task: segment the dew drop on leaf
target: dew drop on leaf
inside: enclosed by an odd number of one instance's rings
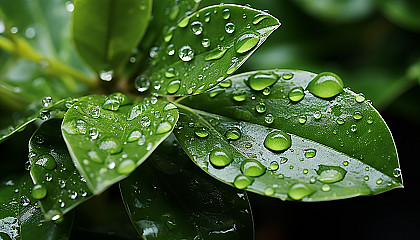
[[[291,80],[294,76],[294,74],[292,73],[284,73],[282,76],[283,79],[286,80]]]
[[[263,90],[277,82],[279,78],[278,77],[278,76],[273,73],[256,73],[249,78],[249,84],[250,88],[256,91],[260,91]]]
[[[357,94],[355,98],[356,102],[361,103],[365,101],[365,97],[362,93],[358,93],[360,94]]]
[[[224,9],[222,15],[223,19],[227,20],[228,19],[230,18],[231,14],[229,9]]]
[[[105,101],[102,107],[103,107],[103,109],[114,111],[118,110],[120,106],[120,102],[116,99],[111,97],[108,97]]]
[[[321,190],[324,192],[327,192],[331,190],[331,188],[328,184],[324,184],[321,186]]]
[[[223,57],[225,53],[226,53],[228,49],[226,48],[225,48],[221,50],[220,49],[216,49],[212,51],[205,57],[205,61],[216,60],[217,60]]]
[[[318,97],[323,98],[330,98],[335,96],[343,92],[343,85],[344,85],[340,77],[333,73],[325,72],[318,75],[308,84],[307,89],[308,90],[313,94]]]
[[[258,103],[255,108],[258,113],[265,113],[266,109],[266,105],[265,104],[261,102],[262,103]]]
[[[288,92],[288,97],[291,101],[296,102],[300,101],[304,98],[305,94],[303,88],[301,87],[296,87],[292,89],[291,89],[289,93]]]
[[[99,74],[100,79],[104,81],[108,81],[108,82],[112,80],[113,78],[113,71],[111,70],[108,71],[104,70],[102,71],[100,71]]]
[[[161,134],[168,133],[172,128],[173,127],[172,124],[166,121],[162,122],[158,125],[158,126],[156,130],[156,134]]]
[[[192,60],[194,56],[194,52],[190,46],[186,45],[187,46],[183,46],[179,51],[179,57],[182,61],[187,62]]]
[[[342,180],[345,176],[347,172],[346,170],[338,166],[333,166],[319,165],[319,169],[317,171],[318,176],[317,180],[323,183],[334,183]]]
[[[305,157],[308,158],[312,158],[316,156],[316,150],[314,149],[305,149]]]
[[[146,77],[142,76],[137,76],[134,82],[135,88],[136,88],[138,92],[142,93],[147,91],[150,87],[150,83]]]
[[[257,25],[262,21],[267,18],[268,18],[268,15],[264,14],[258,14],[256,15],[255,15],[252,21],[253,24],[256,25]]]
[[[227,140],[237,140],[241,137],[241,133],[239,129],[235,127],[231,127],[233,128],[230,128],[226,131],[225,136]]]
[[[235,43],[235,48],[236,52],[241,54],[249,51],[255,47],[258,43],[260,41],[260,37],[254,33],[245,33],[239,37]]]
[[[307,117],[305,116],[301,116],[298,118],[298,122],[301,124],[305,124],[307,120]]]
[[[275,192],[273,188],[269,187],[267,187],[266,189],[265,187],[264,194],[267,196],[272,196]]]
[[[208,38],[204,38],[201,43],[202,43],[202,46],[205,47],[205,48],[210,47],[211,43],[209,39]]]
[[[35,164],[43,167],[44,169],[49,170],[51,171],[55,169],[57,165],[55,159],[49,154],[44,154],[40,156],[39,156],[35,163]]]
[[[294,183],[288,190],[288,196],[294,200],[300,200],[310,195],[315,191],[304,183]]]
[[[199,128],[196,128],[194,132],[196,136],[202,138],[206,138],[209,134],[208,130],[206,128],[202,127],[197,127]]]
[[[359,120],[363,118],[363,116],[359,111],[355,111],[357,112],[354,112],[353,117],[355,120]]]
[[[238,102],[242,102],[246,100],[246,93],[237,93],[233,95],[233,100],[237,101]]]
[[[168,95],[169,94],[174,94],[179,90],[180,86],[180,82],[179,80],[175,80],[171,82],[170,82],[167,88]]]
[[[264,121],[265,119],[265,123],[270,124],[272,124],[274,121],[274,116],[270,113],[266,115]]]
[[[233,183],[236,188],[240,189],[244,189],[253,183],[254,179],[246,175],[241,174],[237,176],[236,176]]]
[[[142,135],[141,131],[137,130],[133,130],[130,134],[127,139],[127,142],[133,142],[139,140]]]
[[[107,137],[105,137],[99,141],[99,149],[106,151],[107,153],[114,154],[118,153],[122,151],[122,146],[121,142],[118,138],[111,136]]]
[[[232,81],[229,79],[225,79],[227,80],[221,81],[219,86],[224,88],[228,88],[232,86]]]
[[[265,173],[266,169],[260,162],[254,159],[245,159],[241,164],[241,172],[246,175],[252,177],[257,177],[262,175]]]
[[[291,147],[291,136],[282,131],[278,130],[274,130],[267,135],[264,141],[264,146],[268,149],[275,152],[284,151]]]
[[[36,185],[32,188],[31,193],[32,197],[38,200],[45,198],[47,194],[47,190],[44,186],[40,185]]]
[[[195,21],[191,23],[191,30],[194,34],[195,35],[200,35],[203,31],[203,24],[199,21]]]
[[[225,31],[229,34],[233,33],[235,30],[235,25],[233,23],[229,22],[230,23],[226,23],[225,27]]]
[[[270,164],[270,170],[275,171],[279,169],[279,163],[275,161],[272,161]]]
[[[232,156],[225,150],[220,148],[216,148],[212,150],[209,156],[210,163],[217,167],[224,167],[230,164],[233,160]]]
[[[117,169],[117,172],[121,174],[128,174],[135,170],[136,166],[136,164],[133,160],[129,159],[127,159],[120,163]]]

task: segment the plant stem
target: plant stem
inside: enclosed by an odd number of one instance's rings
[[[6,51],[19,57],[28,59],[34,62],[42,64],[45,63],[48,67],[49,73],[56,76],[60,77],[64,74],[68,75],[72,77],[76,80],[85,84],[89,87],[94,87],[98,85],[97,79],[88,76],[82,72],[78,70],[55,59],[50,59],[37,51],[30,46],[27,41],[19,37],[14,37],[13,41],[3,36],[0,36],[0,47]]]

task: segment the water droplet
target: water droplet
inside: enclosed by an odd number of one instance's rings
[[[275,152],[284,151],[291,147],[291,136],[282,131],[278,130],[275,130],[273,131],[267,135],[264,141],[264,146],[268,149]]]
[[[264,174],[266,170],[266,168],[258,161],[254,159],[245,159],[241,164],[241,172],[246,175],[252,177],[258,177]]]
[[[32,188],[31,193],[32,197],[39,200],[45,198],[47,194],[47,189],[41,185],[36,185]]]
[[[217,60],[223,57],[225,53],[226,53],[228,49],[227,48],[221,49],[223,50],[216,49],[212,51],[205,57],[205,61],[216,60]]]
[[[210,22],[211,18],[211,12],[207,12],[204,17],[204,21],[206,22]]]
[[[378,185],[382,184],[383,180],[379,178],[376,182],[377,186]]]
[[[104,109],[114,111],[118,110],[120,106],[120,102],[116,99],[112,97],[107,97],[102,107]]]
[[[368,124],[372,124],[374,121],[372,117],[370,116],[369,115],[367,122]]]
[[[211,44],[210,40],[208,38],[204,38],[202,41],[202,46],[206,48],[210,46]]]
[[[170,27],[172,28],[169,28],[164,37],[164,41],[166,42],[170,42],[171,41],[173,37],[173,33],[176,28],[174,27]]]
[[[122,145],[118,137],[109,136],[102,139],[101,140],[99,144],[99,149],[106,151],[107,153],[114,154],[118,153],[122,151]]]
[[[226,72],[226,74],[230,75],[234,73],[238,68],[239,67],[235,64],[232,64]]]
[[[142,135],[141,131],[137,130],[135,130],[131,132],[127,139],[127,142],[133,142],[139,140]]]
[[[348,161],[344,161],[343,164],[344,166],[348,166],[349,162]]]
[[[175,80],[175,81],[170,82],[167,88],[168,95],[169,94],[174,94],[179,90],[180,86],[180,82],[179,80]]]
[[[253,183],[254,179],[246,175],[241,174],[237,176],[236,176],[234,180],[234,186],[239,189],[244,189]]]
[[[172,124],[166,121],[162,122],[158,125],[158,126],[156,130],[156,134],[162,134],[167,133],[172,130]]]
[[[151,121],[148,116],[144,116],[142,117],[140,122],[142,127],[149,127],[151,123]]]
[[[168,68],[165,73],[165,77],[168,78],[172,78],[176,76],[176,74],[175,69],[171,67],[172,68]]]
[[[301,116],[298,118],[298,122],[301,124],[305,124],[307,120],[307,117],[305,116]]]
[[[97,119],[100,117],[101,113],[100,107],[98,106],[96,106],[92,108],[90,112],[91,113],[89,113],[92,118]]]
[[[274,116],[273,115],[269,113],[269,114],[266,115],[264,121],[265,119],[265,123],[270,124],[272,124],[274,121]]]
[[[45,110],[42,110],[39,115],[39,119],[40,119],[44,121],[48,120],[50,117],[51,116],[49,111]]]
[[[169,56],[173,56],[175,53],[175,46],[173,44],[169,44],[166,49],[166,51]]]
[[[266,96],[270,95],[271,93],[271,88],[269,87],[265,88],[263,91],[263,95]]]
[[[206,138],[209,134],[208,130],[206,128],[202,127],[197,127],[199,128],[196,128],[194,132],[196,136],[200,137],[201,138]]]
[[[355,120],[359,120],[363,118],[363,116],[359,111],[355,111],[357,112],[354,112],[353,117]]]
[[[280,160],[280,164],[284,164],[287,163],[288,159],[289,158],[283,157],[281,157]]]
[[[285,80],[289,80],[293,78],[294,76],[294,74],[292,73],[283,73],[282,78]]]
[[[52,98],[49,96],[44,97],[41,101],[42,107],[47,108],[45,107],[49,107],[52,103]]]
[[[289,99],[294,102],[296,102],[301,101],[304,97],[305,96],[304,89],[301,87],[294,87],[296,88],[291,89],[288,95]]]
[[[89,129],[89,134],[92,140],[93,139],[97,139],[99,135],[99,131],[94,127],[93,127]]]
[[[275,192],[273,188],[269,187],[268,187],[264,190],[264,194],[267,196],[272,196]]]
[[[256,25],[258,24],[265,19],[269,18],[268,17],[268,15],[264,14],[258,14],[256,15],[255,15],[252,21],[253,24]]]
[[[266,105],[263,103],[258,103],[256,106],[256,111],[259,113],[265,113],[266,111]]]
[[[150,83],[146,77],[142,76],[139,76],[135,79],[134,84],[136,89],[141,93],[146,92],[150,87]]]
[[[233,160],[232,156],[225,150],[220,148],[216,148],[212,150],[209,156],[209,159],[212,164],[217,167],[224,167],[230,164]]]
[[[97,152],[93,151],[89,151],[88,154],[88,155],[90,159],[91,160],[98,163],[103,163],[104,161],[104,160],[100,158]]]
[[[270,86],[274,84],[279,80],[278,76],[273,73],[256,73],[249,78],[249,85],[251,88],[252,89],[256,91],[260,91],[265,89]]]
[[[20,197],[20,202],[23,207],[24,207],[28,206],[31,202],[29,198],[27,196],[23,195],[21,196]]]
[[[323,183],[334,183],[342,180],[345,176],[347,172],[347,171],[342,168],[338,166],[333,166],[319,165],[319,169],[317,171],[318,176],[317,180]]]
[[[321,190],[324,192],[327,192],[331,190],[331,188],[328,184],[324,184],[321,186]]]
[[[351,129],[352,132],[356,132],[357,130],[357,126],[355,125],[351,125],[350,131]]]
[[[312,158],[316,156],[316,150],[314,149],[305,149],[305,157],[308,158]]]
[[[310,195],[315,191],[304,183],[294,183],[288,190],[288,194],[291,199],[296,200],[300,200]]]
[[[113,71],[111,70],[108,71],[104,70],[102,71],[100,71],[99,74],[100,79],[104,81],[111,81],[113,78]]]
[[[340,118],[336,120],[337,124],[342,125],[346,122],[342,119]]]
[[[232,81],[229,79],[227,79],[225,80],[221,82],[220,82],[219,86],[224,88],[228,88],[232,86]]]
[[[247,97],[246,93],[237,93],[233,95],[233,100],[234,100],[238,102],[242,102],[246,100],[246,95]]]
[[[232,23],[230,22],[226,24],[225,27],[225,31],[229,34],[233,33],[235,30],[235,25]]]
[[[35,163],[35,164],[43,167],[44,169],[49,170],[51,171],[55,169],[57,165],[55,159],[49,154],[44,154],[40,156],[39,156]]]
[[[191,23],[191,31],[196,35],[200,35],[203,31],[203,24],[199,21],[195,21]]]
[[[344,85],[340,77],[337,74],[325,72],[318,75],[308,84],[307,89],[308,90],[313,94],[318,97],[323,98],[330,98],[335,96],[343,92],[343,85]]]
[[[190,46],[186,45],[187,46],[183,46],[179,51],[179,58],[183,61],[185,62],[190,61],[192,60],[194,56],[194,52]]]
[[[393,172],[394,177],[398,177],[397,178],[401,176],[401,169],[399,168],[395,168],[393,171]]]
[[[120,164],[117,169],[117,172],[121,174],[128,174],[135,170],[136,168],[137,167],[135,162],[134,161],[130,159],[127,159],[120,163]]]
[[[224,17],[222,18],[226,20],[230,18],[231,14],[229,9],[224,9],[222,15]]]
[[[316,111],[313,115],[313,117],[317,120],[321,119],[322,115],[319,111]]]
[[[355,98],[356,102],[361,103],[365,101],[365,97],[362,93],[358,93],[360,94],[357,94]]]
[[[308,169],[304,169],[303,172],[303,174],[306,174],[310,171]]]
[[[237,140],[241,137],[241,133],[239,129],[235,127],[231,128],[230,128],[226,131],[225,135],[227,140]]]
[[[50,210],[45,214],[46,218],[50,220],[58,223],[62,221],[63,214],[60,211],[56,210]]]
[[[369,176],[366,175],[366,177],[365,175],[363,179],[366,181],[370,180],[369,179]]]
[[[275,171],[279,169],[279,163],[275,161],[272,161],[270,164],[270,170]]]
[[[188,26],[190,19],[191,18],[185,18],[183,19],[178,23],[178,27],[182,28],[186,28],[184,27]]]
[[[237,53],[245,53],[249,51],[255,47],[259,42],[260,41],[260,37],[257,35],[253,33],[246,33],[239,37],[237,41],[235,43],[235,49]]]

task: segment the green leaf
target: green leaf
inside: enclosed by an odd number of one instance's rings
[[[285,199],[290,198],[297,200],[312,201],[328,200],[379,193],[402,185],[401,176],[396,149],[390,132],[380,115],[364,97],[355,93],[348,89],[341,89],[332,83],[342,80],[332,81],[327,79],[339,79],[337,75],[324,73],[319,75],[302,71],[279,70],[245,73],[231,77],[219,87],[207,93],[185,99],[182,103],[193,108],[183,107],[181,112],[179,126],[175,132],[180,143],[194,161],[211,175],[224,182],[255,192]],[[325,99],[316,96],[304,88],[324,81],[328,83],[318,92],[310,88],[312,92],[321,95],[329,90],[335,90],[335,96]],[[277,82],[270,86],[265,79],[276,77]],[[219,156],[212,164],[212,156]],[[235,178],[243,180],[235,184]],[[295,191],[306,194],[295,195]],[[204,110],[199,111],[191,108]],[[247,161],[253,159],[258,161]]]
[[[154,89],[155,93],[166,95],[166,94],[179,96],[197,94],[213,87],[240,67],[250,56],[280,24],[277,19],[267,13],[244,6],[226,4],[207,7],[181,20],[178,25],[168,28],[164,34],[163,42],[158,49],[152,49],[150,53],[152,60],[152,66],[148,78]]]
[[[251,211],[247,197],[243,191],[235,190],[216,181],[204,173],[191,162],[177,143],[174,137],[169,137],[148,160],[135,172],[131,176],[120,183],[121,191],[126,208],[135,227],[144,239],[253,239],[253,223]]]
[[[76,46],[81,56],[96,72],[101,73],[101,71],[116,70],[127,61],[129,56],[143,37],[148,24],[151,13],[152,4],[152,0],[76,0],[73,18],[73,35]]]
[[[77,99],[67,98],[59,101],[55,103],[52,103],[52,99],[50,97],[46,97],[40,102],[44,107],[40,109],[34,106],[29,106],[27,110],[17,119],[12,118],[10,123],[6,124],[5,127],[2,123],[2,127],[0,130],[0,143],[6,140],[11,136],[16,133],[23,131],[26,127],[28,125],[38,119],[42,120],[46,120],[55,117],[61,117],[67,110]]]
[[[61,120],[57,119],[52,119],[42,124],[32,137],[29,143],[30,160],[31,164],[30,172],[34,183],[37,187],[40,194],[35,196],[40,200],[41,207],[48,217],[50,212],[59,212],[65,214],[86,200],[92,195],[87,186],[86,181],[77,170],[68,151],[60,130]]]
[[[64,217],[58,214],[54,214],[56,221],[46,221],[37,201],[30,195],[33,190],[33,186],[28,173],[19,177],[3,177],[0,183],[0,239],[20,239],[24,240],[37,239],[68,239],[69,237],[73,221],[73,215],[71,214]]]
[[[66,114],[62,126],[62,132],[70,153],[77,168],[86,179],[89,187],[94,194],[98,194],[114,183],[124,178],[146,159],[159,144],[169,135],[178,119],[178,112],[175,106],[163,99],[153,97],[136,100],[133,105],[124,94],[116,93],[108,97],[96,95],[82,97]]]
[[[415,0],[383,0],[378,2],[378,4],[381,8],[386,16],[392,21],[401,26],[410,30],[419,31],[420,29],[420,3]]]

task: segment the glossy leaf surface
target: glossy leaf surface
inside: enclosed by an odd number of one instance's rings
[[[39,110],[35,110],[35,109],[31,107],[22,115],[27,115],[22,117],[17,120],[13,119],[13,123],[10,125],[1,129],[0,130],[0,143],[8,139],[12,135],[19,132],[24,130],[27,125],[33,122],[38,119],[46,120],[52,117],[58,117],[63,115],[67,110],[77,99],[67,98],[54,103],[49,98],[44,98],[43,103],[45,107],[44,107]],[[44,101],[48,99],[47,101],[51,101],[50,103]]]
[[[152,0],[76,0],[73,18],[73,33],[76,46],[80,54],[87,63],[98,73],[105,70],[114,70],[123,64],[128,61],[129,56],[143,37],[147,27],[151,12],[152,4]]]
[[[148,78],[153,87],[154,92],[165,95],[175,95],[180,96],[200,93],[214,86],[231,74],[253,53],[280,24],[277,19],[267,13],[243,6],[227,4],[207,7],[180,20],[178,24],[165,30],[163,42],[157,49],[152,49],[150,53],[152,60],[152,66]]]
[[[240,190],[235,190],[218,182],[204,173],[191,162],[177,143],[174,137],[169,137],[148,160],[135,172],[131,176],[120,183],[121,192],[127,209],[133,224],[144,239],[253,239],[253,225],[251,211],[246,194]]]
[[[175,133],[181,144],[195,162],[212,175],[226,183],[233,184],[236,177],[241,174],[245,174],[245,160],[254,159],[260,163],[254,170],[261,168],[262,174],[254,178],[247,189],[257,192],[282,198],[302,199],[308,201],[328,200],[377,193],[401,186],[402,181],[396,149],[390,132],[382,118],[367,100],[362,96],[345,89],[335,97],[324,99],[316,96],[305,89],[317,75],[309,72],[282,70],[246,73],[232,77],[211,92],[188,98],[181,103],[210,113],[184,108],[180,118],[180,126]],[[224,168],[210,163],[211,151],[224,150],[232,157],[233,161]],[[305,184],[297,187],[308,188],[306,196],[296,197],[289,192],[297,184]],[[277,82],[270,86],[266,84],[258,85],[261,76],[277,76]],[[205,128],[209,135],[201,138],[196,129]],[[324,179],[330,173],[335,180]],[[267,87],[262,90],[259,86]]]
[[[0,238],[13,240],[20,239],[24,240],[39,239],[55,240],[56,239],[68,239],[73,221],[73,215],[68,215],[64,217],[60,215],[56,214],[55,215],[56,222],[49,221],[45,220],[42,211],[37,202],[32,196],[33,185],[29,175],[26,174],[21,177],[2,177],[0,184]]]
[[[47,217],[49,212],[59,212],[65,214],[78,205],[86,200],[92,195],[87,186],[86,181],[77,170],[68,151],[60,131],[61,119],[52,119],[42,124],[32,137],[29,144],[30,159],[31,165],[30,171],[34,184],[42,187],[46,192],[46,196],[40,195],[40,204]]]
[[[93,193],[98,194],[114,183],[124,178],[146,159],[157,146],[169,135],[178,119],[178,113],[175,106],[163,99],[152,97],[137,100],[134,104],[123,94],[116,93],[107,97],[96,95],[82,97],[66,114],[62,126],[62,132],[68,148],[77,168],[85,178],[89,187]]]

